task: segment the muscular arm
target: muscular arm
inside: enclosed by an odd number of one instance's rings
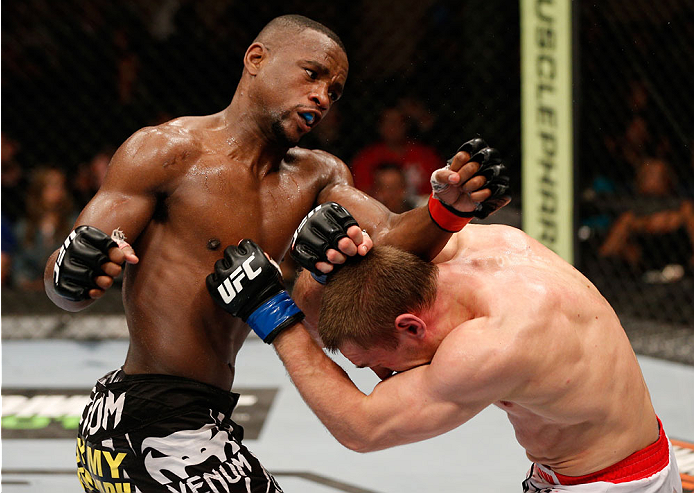
[[[124,233],[128,243],[133,244],[151,218],[156,204],[156,194],[161,191],[167,178],[164,164],[173,158],[176,147],[169,135],[156,128],[148,128],[139,131],[129,138],[114,154],[102,186],[78,217],[73,228],[82,225],[93,226],[110,235],[114,229],[118,228]],[[75,302],[66,299],[56,293],[53,282],[53,270],[58,251],[54,252],[48,259],[44,274],[44,284],[47,295],[60,308],[70,311],[79,311],[89,306],[111,286],[114,277],[120,274],[122,264],[127,258],[125,253],[116,248],[111,248],[109,252],[110,261],[103,265],[103,270],[111,277],[103,276],[97,277],[96,283],[102,290],[90,290],[91,299]]]
[[[431,363],[398,374],[379,383],[369,395],[363,394],[340,367],[327,357],[301,325],[297,325],[279,334],[274,342],[275,348],[299,392],[312,410],[340,443],[354,451],[367,452],[428,439],[451,430],[467,421],[489,405],[509,394],[518,384],[519,374],[509,362],[503,352],[492,348],[461,358],[454,346],[446,347],[444,342]]]
[[[324,159],[333,161],[331,178],[318,197],[318,203],[334,201],[346,208],[358,222],[360,226],[369,232],[375,244],[388,244],[416,254],[425,260],[431,260],[437,256],[451,237],[451,233],[440,228],[431,219],[427,205],[422,206],[402,214],[395,214],[375,199],[353,187],[352,177],[345,164],[324,152]],[[460,181],[464,191],[475,191],[472,198],[476,201],[482,201],[490,195],[490,191],[485,189],[477,190],[484,185],[484,178],[480,177],[470,179],[478,169],[478,163],[466,164],[470,157],[468,153],[462,152],[455,155],[456,163],[461,167],[459,171]],[[474,201],[470,199],[470,210],[474,209]]]
[[[315,281],[307,270],[303,270],[297,278],[292,291],[292,298],[305,315],[303,326],[322,348],[322,343],[318,331],[319,316],[324,286]]]
[[[431,219],[426,205],[401,214],[392,213],[384,205],[357,189],[347,185],[337,185],[332,187],[320,197],[320,202],[334,201],[344,206],[355,218],[361,227],[367,230],[372,237],[375,244],[388,244],[413,253],[426,260],[432,260],[443,248],[452,234],[435,225]]]

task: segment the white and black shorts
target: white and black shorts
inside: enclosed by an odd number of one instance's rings
[[[114,370],[100,379],[92,390],[90,402],[84,410],[78,431],[76,455],[79,480],[86,492],[140,493],[182,491],[211,492],[282,493],[281,488],[250,451],[242,444],[243,428],[231,420],[231,414],[240,396],[197,381],[169,375],[127,375],[121,370]]]

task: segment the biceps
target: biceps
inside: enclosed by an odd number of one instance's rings
[[[98,192],[83,210],[77,219],[75,226],[85,224],[93,226],[109,234],[117,228],[124,232],[128,242],[133,243],[152,217],[156,204],[156,198],[153,194],[139,193],[126,193],[103,190]]]

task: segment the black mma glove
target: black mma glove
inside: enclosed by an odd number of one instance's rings
[[[215,302],[226,311],[246,322],[263,341],[269,344],[282,331],[305,317],[284,288],[279,268],[268,259],[261,248],[251,240],[245,239],[236,246],[230,246],[225,249],[223,258],[215,263],[214,272],[206,277],[207,288]]]
[[[327,202],[313,209],[302,221],[294,234],[290,249],[291,257],[301,266],[310,271],[316,280],[324,284],[327,276],[314,266],[318,261],[329,262],[326,253],[331,248],[339,251],[338,244],[339,240],[347,236],[346,232],[348,228],[358,223],[345,208],[334,202]]]
[[[56,293],[65,298],[72,301],[81,301],[90,299],[89,293],[90,289],[100,289],[95,282],[95,278],[101,275],[106,275],[100,266],[109,261],[108,250],[119,245],[104,232],[94,227],[83,225],[71,232],[61,247],[54,266],[53,279]]]
[[[459,194],[455,187],[447,183],[441,183],[434,179],[433,174],[431,182],[433,191],[430,201],[429,209],[435,222],[446,229],[446,224],[460,222],[453,217],[449,217],[439,206],[459,218],[469,218],[476,217],[482,219],[509,203],[511,199],[509,191],[509,179],[506,173],[506,168],[502,162],[499,152],[494,148],[488,147],[484,139],[476,138],[463,144],[456,153],[466,151],[471,157],[469,162],[477,162],[481,167],[470,179],[480,175],[485,177],[486,183],[482,188],[490,188],[491,196],[478,204],[475,210],[469,212],[461,211],[450,205],[456,201]],[[451,165],[453,158],[447,160],[447,168]],[[439,204],[432,201],[437,200]]]

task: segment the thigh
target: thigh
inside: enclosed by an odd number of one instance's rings
[[[207,418],[201,422],[198,415],[176,416],[153,424],[144,428],[117,435],[100,438],[77,436],[77,454],[78,475],[86,492],[109,491],[116,493],[134,492],[138,490],[147,492],[194,491],[198,493],[223,491],[228,492],[282,492],[281,488],[253,454],[241,443],[239,430],[233,422],[215,419],[208,413]]]

